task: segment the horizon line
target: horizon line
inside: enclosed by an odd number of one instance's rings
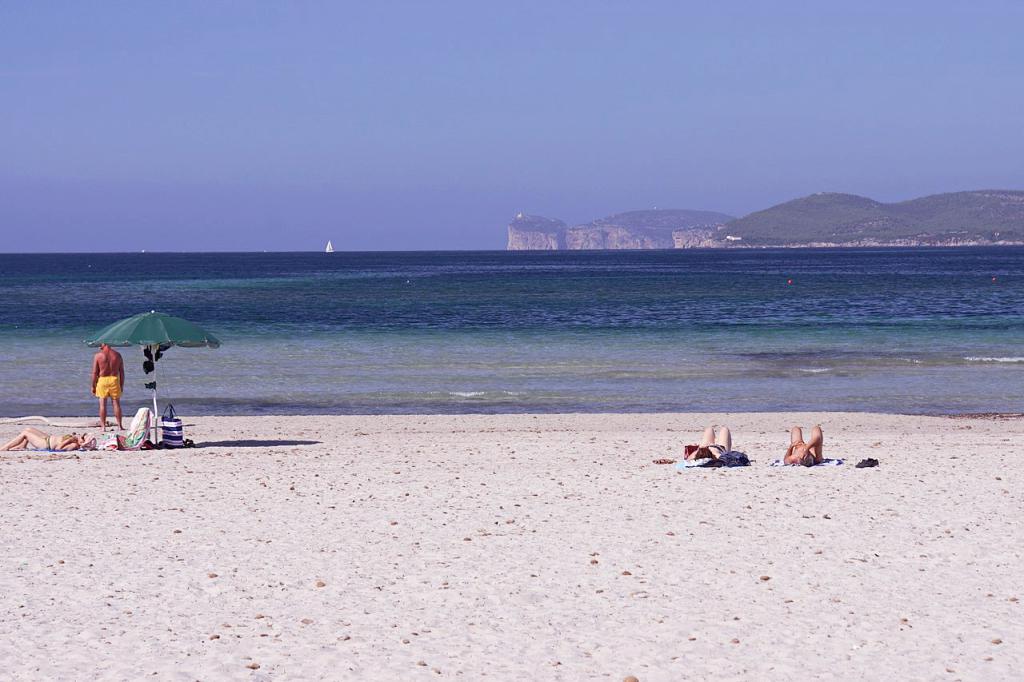
[[[947,250],[1024,248],[1023,244],[973,244],[959,246],[937,245],[915,245],[825,246],[785,246],[773,245],[763,246],[615,249],[510,249],[504,248],[482,249],[462,249],[350,250],[336,251],[329,253],[319,250],[271,250],[249,251],[213,250],[195,251],[157,251],[149,250],[127,251],[0,251],[0,256],[32,256],[43,255],[66,256],[101,255],[193,255],[216,254],[234,255],[275,254],[321,254],[328,257],[338,254],[399,254],[442,253],[501,253],[551,255],[556,254],[647,253],[670,252],[674,253],[691,252],[724,251],[748,253],[752,251],[787,251],[810,250],[817,251],[840,250],[859,251],[887,249],[892,250],[912,250],[943,249]]]

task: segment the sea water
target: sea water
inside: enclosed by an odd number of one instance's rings
[[[93,413],[89,384],[91,353],[81,340],[114,320],[152,309],[193,320],[223,339],[220,350],[172,348],[157,365],[160,393],[186,414],[839,410],[932,413],[1024,411],[1024,248],[830,250],[824,249],[597,252],[506,252],[0,255],[0,415]],[[123,349],[127,370],[125,401],[130,410],[148,400],[140,349]]]

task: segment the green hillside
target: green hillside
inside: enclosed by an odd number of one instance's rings
[[[837,193],[820,193],[781,204],[727,223],[722,229],[727,234],[741,238],[744,245],[785,245],[819,243],[892,243],[949,244],[967,242],[1024,242],[1024,191],[983,190],[934,195],[897,203],[885,204],[860,196]]]
[[[654,209],[624,212],[596,220],[580,227],[593,228],[621,227],[631,231],[653,233],[664,233],[670,237],[673,230],[690,229],[700,226],[713,226],[725,223],[734,217],[722,213],[707,211],[679,209]]]

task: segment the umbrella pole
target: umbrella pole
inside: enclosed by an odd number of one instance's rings
[[[158,411],[156,382],[157,380],[156,368],[157,362],[155,358],[159,347],[158,345],[151,345],[150,348],[153,359],[153,374],[152,381],[153,385],[152,394],[153,410],[151,419],[152,431],[152,437],[151,441],[155,446],[158,441],[157,427]]]

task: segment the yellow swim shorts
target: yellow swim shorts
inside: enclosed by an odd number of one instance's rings
[[[104,376],[98,378],[94,393],[96,397],[103,399],[108,398],[119,399],[122,393],[118,377],[114,376]]]

